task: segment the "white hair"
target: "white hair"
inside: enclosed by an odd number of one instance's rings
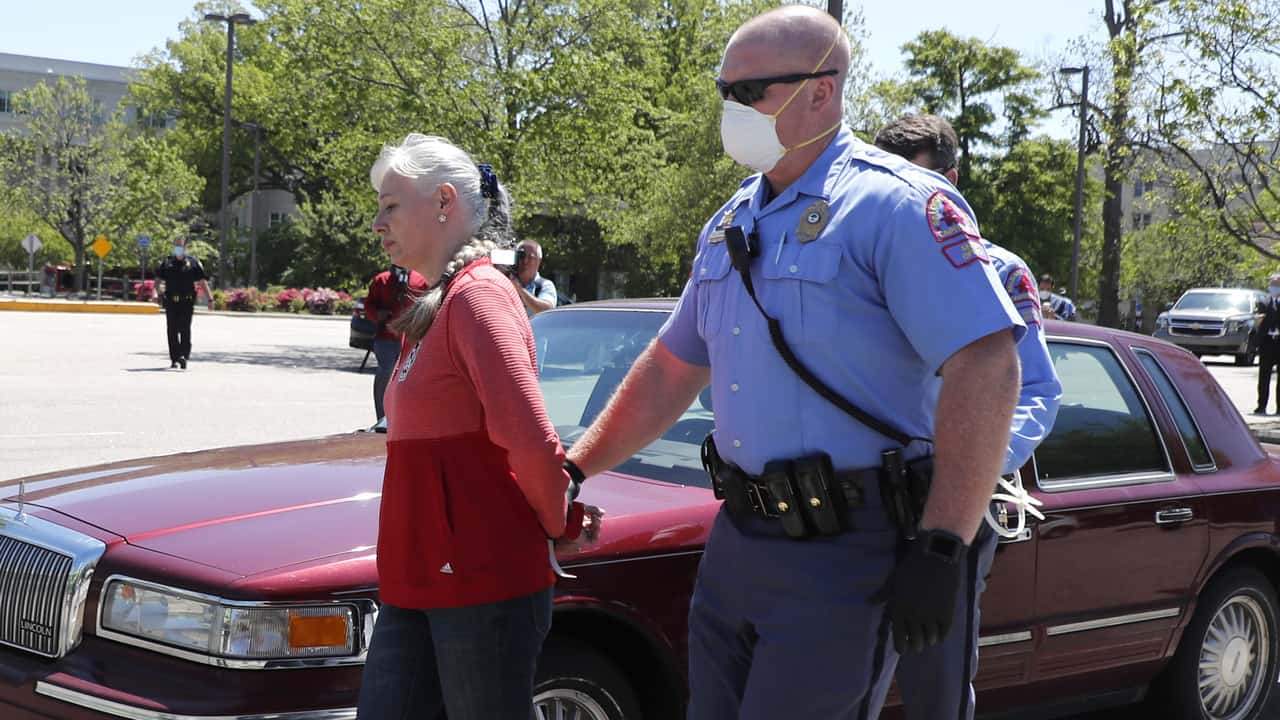
[[[385,145],[370,171],[370,180],[375,191],[381,192],[381,186],[388,172],[393,172],[410,180],[421,193],[429,194],[447,182],[455,188],[460,206],[472,214],[467,229],[470,239],[461,246],[447,264],[444,273],[422,297],[393,324],[393,329],[403,333],[414,343],[425,336],[441,306],[450,281],[462,268],[497,248],[510,248],[513,240],[510,223],[510,197],[500,184],[495,198],[487,198],[482,194],[480,169],[468,154],[445,138],[410,132],[398,146]]]

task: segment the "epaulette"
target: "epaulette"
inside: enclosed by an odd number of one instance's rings
[[[890,153],[865,142],[857,141],[851,151],[851,159],[884,170],[918,191],[928,194],[950,186],[946,181],[935,174],[927,171],[897,155]]]

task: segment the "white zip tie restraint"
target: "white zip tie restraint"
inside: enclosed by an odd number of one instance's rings
[[[1012,539],[1020,537],[1027,528],[1027,514],[1044,521],[1045,517],[1037,508],[1042,502],[1028,493],[1022,483],[1021,470],[1014,472],[1012,483],[1003,477],[998,478],[998,490],[992,497],[992,502],[1002,502],[1013,506],[1017,514],[1017,522],[1015,528],[1008,528],[993,516],[989,506],[984,516],[987,523],[1001,538]]]

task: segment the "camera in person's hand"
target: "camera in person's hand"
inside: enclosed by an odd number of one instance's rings
[[[516,249],[495,249],[490,252],[490,259],[494,266],[505,273],[511,276],[517,275],[519,268],[523,264],[528,252],[528,247],[522,246]]]

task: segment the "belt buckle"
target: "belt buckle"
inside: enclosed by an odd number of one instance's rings
[[[775,510],[767,500],[763,493],[761,486],[757,483],[753,481],[748,481],[748,495],[755,505],[758,512],[768,518],[777,518],[782,517]]]

